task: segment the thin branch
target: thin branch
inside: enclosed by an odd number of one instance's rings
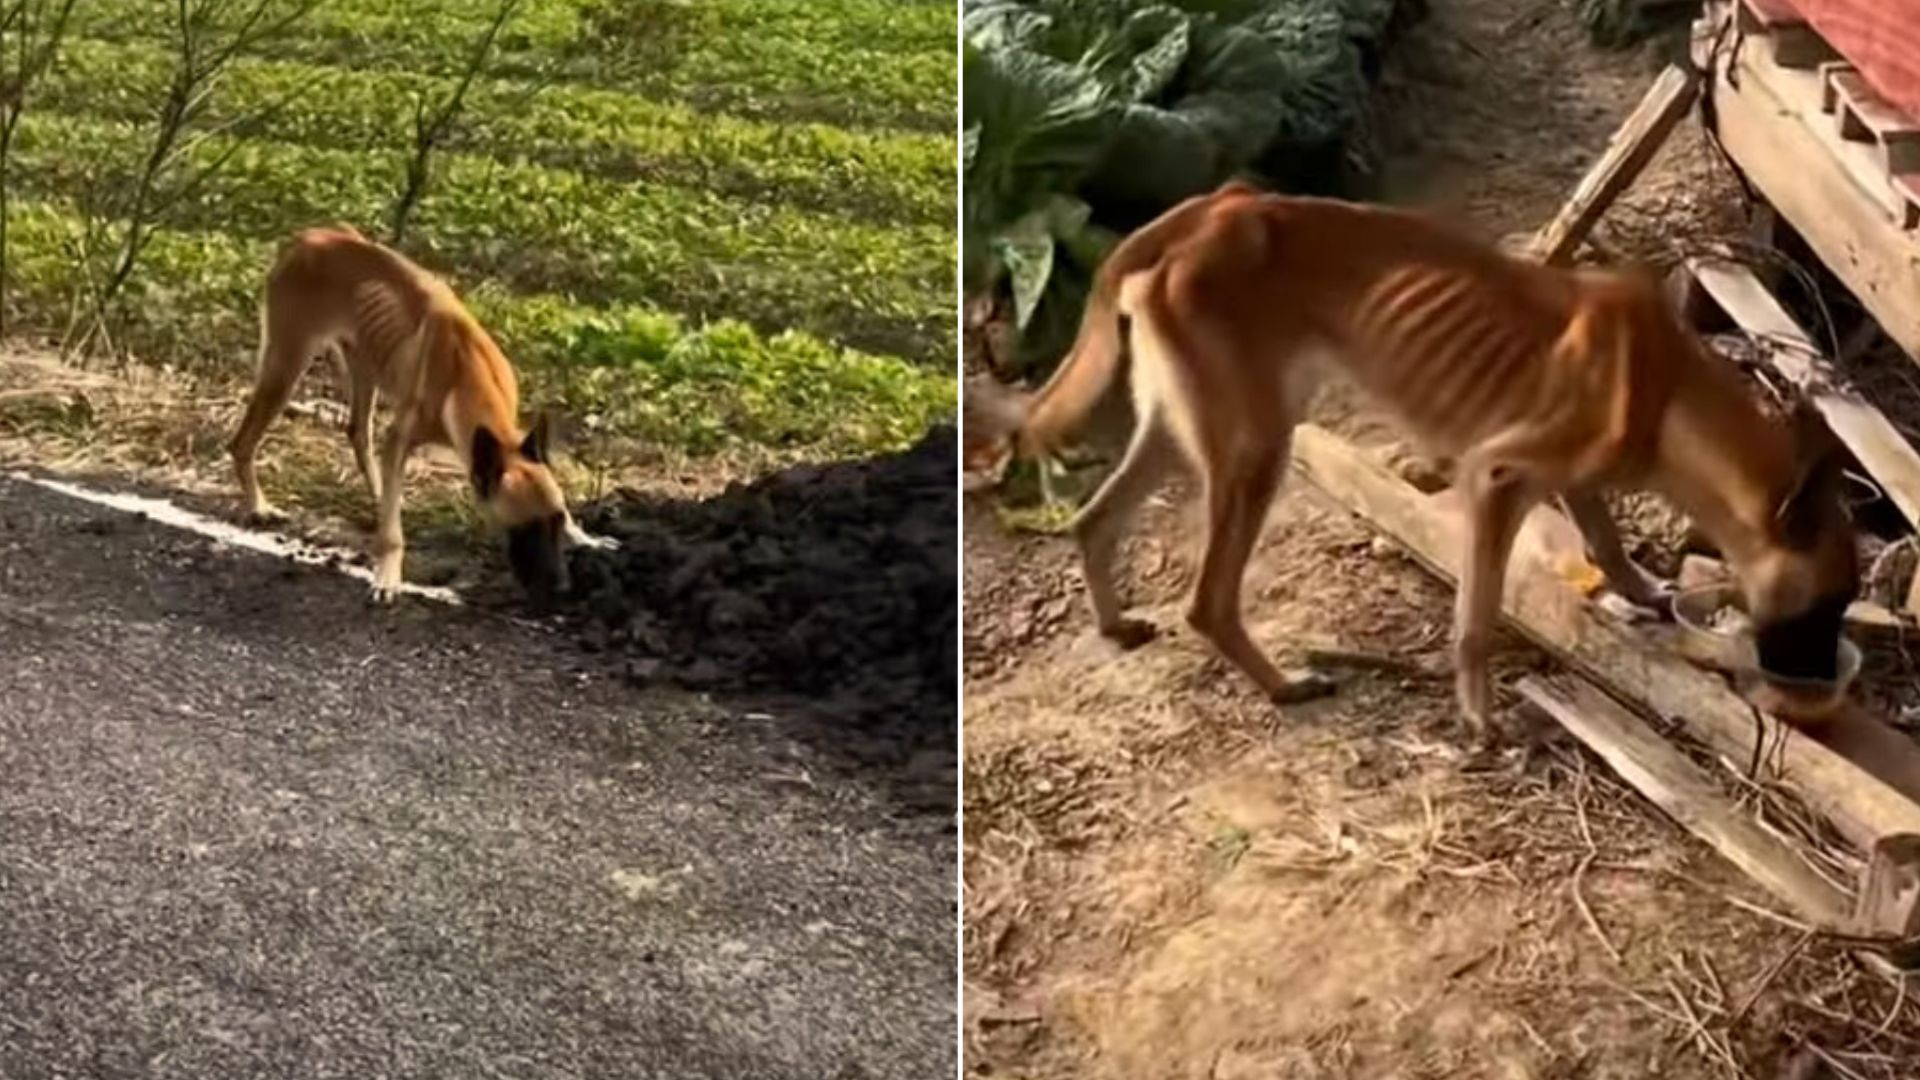
[[[486,28],[476,40],[451,92],[436,110],[430,110],[425,91],[415,100],[413,148],[405,167],[402,189],[391,212],[388,241],[396,246],[402,243],[412,214],[425,194],[431,178],[433,154],[446,139],[463,110],[468,92],[487,64],[500,34],[523,5],[524,0],[500,0]]]

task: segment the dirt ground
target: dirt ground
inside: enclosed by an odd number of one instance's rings
[[[1126,552],[1132,604],[1168,632],[1124,659],[1091,632],[1068,544],[1002,528],[990,497],[970,494],[964,505],[966,1058],[969,1075],[1013,1078],[1557,1078],[1920,1076],[1920,1013],[1827,946],[1754,911],[1768,899],[1560,736],[1525,773],[1467,771],[1446,671],[1451,593],[1301,483],[1278,500],[1246,580],[1253,636],[1283,654],[1328,646],[1397,659],[1396,669],[1343,672],[1337,697],[1277,711],[1210,655],[1180,622],[1198,522],[1175,491],[1154,502]],[[1393,60],[1381,96],[1390,195],[1464,216],[1492,239],[1528,233],[1545,222],[1658,70],[1655,52],[1599,53],[1552,0],[1440,0]],[[1691,121],[1595,235],[1602,254],[1667,262],[1689,245],[1742,228],[1733,182]],[[1393,430],[1335,394],[1320,415],[1362,443],[1388,443]],[[1628,524],[1649,550],[1670,550],[1680,525],[1656,506],[1633,502]],[[1513,644],[1495,662],[1500,681],[1546,661]]]

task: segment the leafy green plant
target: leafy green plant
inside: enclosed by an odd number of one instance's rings
[[[690,46],[720,31],[719,13],[713,6],[692,0],[581,0],[579,8],[580,32],[576,46],[612,71],[668,71],[682,62]]]
[[[0,332],[5,330],[5,303],[7,283],[8,234],[6,228],[6,212],[11,199],[14,139],[30,99],[37,105],[45,80],[59,55],[76,0],[6,0],[0,7],[0,87],[5,87],[0,96]]]
[[[1116,231],[1131,228],[1175,203],[1248,171],[1297,189],[1338,190],[1346,181],[1347,140],[1364,115],[1368,57],[1394,21],[1396,0],[964,0],[963,280],[971,293],[1005,291],[1021,333],[1020,367],[1038,369],[1057,359],[1073,331],[1093,267]]]

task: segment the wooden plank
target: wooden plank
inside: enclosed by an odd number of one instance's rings
[[[1857,190],[1885,209],[1890,218],[1898,218],[1900,211],[1899,198],[1891,186],[1889,162],[1884,148],[1876,139],[1849,137],[1852,130],[1846,127],[1852,115],[1834,80],[1817,72],[1811,81],[1805,73],[1769,65],[1789,95],[1805,95],[1809,85],[1817,85],[1820,111],[1831,115],[1816,116],[1813,109],[1814,99],[1810,96],[1798,103],[1805,107],[1801,115],[1810,124],[1815,124],[1816,137],[1833,151],[1835,158]],[[1833,65],[1821,65],[1820,72],[1829,71]],[[1834,99],[1830,109],[1826,100],[1830,96]],[[1843,85],[1846,79],[1836,80]]]
[[[1770,47],[1773,61],[1786,68],[1814,72],[1822,65],[1838,59],[1840,54],[1815,30],[1808,25],[1781,27],[1770,31],[1764,36]]]
[[[1901,203],[1899,219],[1903,228],[1909,230],[1920,229],[1920,169],[1910,172],[1897,172],[1890,176],[1890,183]]]
[[[1854,64],[1878,96],[1912,117],[1920,119],[1920,0],[1795,0],[1799,13],[1839,54]]]
[[[1582,741],[1628,783],[1676,821],[1809,922],[1827,929],[1841,930],[1849,923],[1850,906],[1844,893],[1811,869],[1789,845],[1737,810],[1717,785],[1665,739],[1587,680],[1566,676],[1547,679],[1530,675],[1517,684],[1519,692]],[[1897,874],[1889,874],[1886,887],[1897,900],[1901,882]]]
[[[1848,62],[1841,60],[1820,64],[1817,69],[1820,78],[1821,94],[1821,111],[1828,114],[1835,114],[1840,102],[1840,91],[1837,81],[1849,78],[1857,78],[1857,70]]]
[[[1615,132],[1603,154],[1585,174],[1566,203],[1533,243],[1534,257],[1549,264],[1566,263],[1604,211],[1649,162],[1698,97],[1699,75],[1689,68],[1670,64],[1658,77],[1629,116]]]
[[[1841,137],[1850,141],[1871,143],[1879,147],[1889,173],[1904,173],[1920,169],[1920,125],[1880,97],[1858,73],[1833,73],[1823,89],[1823,98],[1830,93],[1835,99],[1835,109]]]
[[[1815,75],[1781,70],[1754,50],[1740,50],[1738,60],[1721,57],[1722,73],[1729,62],[1737,65],[1736,87],[1720,76],[1713,85],[1718,134],[1725,148],[1763,196],[1776,207],[1830,269],[1865,304],[1888,335],[1913,357],[1920,358],[1920,243],[1896,221],[1891,188],[1876,198],[1856,183],[1841,154],[1849,149],[1818,113],[1820,87]]]
[[[1807,394],[1835,433],[1860,462],[1910,524],[1920,529],[1920,455],[1883,413],[1845,385],[1844,379],[1805,332],[1749,269],[1737,263],[1709,259],[1693,259],[1686,263],[1705,293],[1739,325],[1751,333],[1787,347],[1762,350],[1772,367]]]
[[[1696,739],[1733,762],[1757,762],[1795,787],[1812,807],[1863,851],[1882,835],[1920,831],[1920,750],[1907,740],[1884,762],[1849,761],[1820,741],[1834,736],[1824,729],[1815,738],[1785,729],[1776,719],[1759,714],[1720,679],[1657,647],[1648,638],[1597,613],[1558,563],[1579,532],[1558,512],[1541,505],[1524,522],[1509,565],[1503,600],[1505,612],[1521,632],[1584,674],[1663,716],[1677,718]],[[1295,430],[1293,464],[1316,486],[1399,541],[1421,563],[1448,580],[1456,580],[1461,526],[1448,494],[1424,495],[1332,433],[1305,423]],[[1826,725],[1844,735],[1871,717],[1844,716]]]

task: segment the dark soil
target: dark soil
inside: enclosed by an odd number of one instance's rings
[[[694,689],[797,695],[815,712],[863,734],[849,743],[855,757],[900,760],[953,747],[957,692],[954,670],[957,637],[955,432],[940,425],[909,451],[877,458],[794,467],[695,503],[624,492],[581,513],[585,528],[621,541],[615,552],[576,551],[572,569],[588,647],[622,653],[628,675],[638,681],[668,680]]]

